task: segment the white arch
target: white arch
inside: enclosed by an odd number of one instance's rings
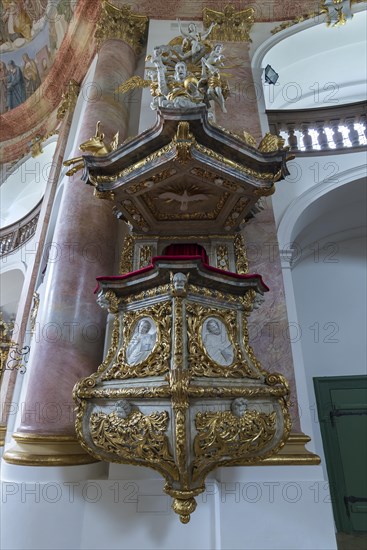
[[[287,28],[275,34],[270,36],[268,39],[261,43],[254,53],[251,60],[251,66],[253,71],[256,71],[262,68],[262,62],[267,53],[277,44],[293,35],[311,27],[316,26],[320,24],[324,24],[325,18],[320,17],[317,21],[316,18],[311,18],[302,22]]]
[[[289,245],[295,238],[294,231],[296,224],[299,220],[303,212],[323,196],[332,191],[355,181],[366,177],[366,165],[361,165],[339,173],[337,182],[332,179],[327,179],[320,182],[304,192],[290,203],[280,220],[278,228],[278,237],[280,250],[283,251],[283,255],[288,258],[288,262],[292,260]],[[302,232],[303,227],[299,227],[298,233]]]

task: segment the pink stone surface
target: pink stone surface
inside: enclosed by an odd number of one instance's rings
[[[299,430],[299,419],[297,403],[293,361],[290,340],[292,336],[289,332],[283,282],[274,217],[270,198],[266,202],[266,208],[247,224],[244,231],[247,247],[250,273],[259,273],[270,288],[270,292],[266,293],[264,302],[260,308],[254,311],[249,319],[250,339],[256,355],[265,369],[271,372],[277,371],[284,375],[290,383],[291,391],[293,430]],[[217,122],[226,128],[239,134],[245,131],[249,133],[259,142],[261,134],[257,103],[247,46],[243,44],[226,43],[225,48],[225,55],[230,57],[230,61],[240,60],[240,67],[233,70],[236,77],[231,97],[226,102],[228,114],[221,113],[219,109],[216,110]]]
[[[223,113],[220,108],[216,105],[216,120],[218,124],[242,136],[244,131],[250,133],[258,142],[261,137],[261,131],[258,112],[256,95],[251,68],[251,63],[247,44],[226,42],[224,45],[224,53],[226,60],[226,65],[234,68],[224,69],[222,71],[232,75],[228,78],[230,86],[230,96],[226,102],[227,113]]]
[[[265,300],[259,309],[253,311],[249,319],[249,327],[250,341],[256,356],[267,371],[272,372],[278,372],[284,375],[290,383],[291,393],[291,411],[293,423],[293,431],[300,431],[293,361],[291,347],[291,338],[294,338],[294,327],[289,327],[285,299],[282,273],[279,254],[275,223],[270,199],[267,199],[266,208],[247,224],[244,231],[250,272],[256,272],[261,274],[266,284],[270,287],[270,291],[265,294]]]
[[[35,344],[33,363],[30,367],[30,376],[20,431],[53,434],[74,434],[72,390],[77,380],[94,372],[102,359],[106,314],[96,303],[94,292],[96,276],[106,273],[112,273],[115,260],[115,246],[117,230],[117,221],[112,214],[112,202],[93,198],[93,189],[81,181],[79,171],[75,176],[66,179],[47,269],[47,284],[44,301],[43,316],[38,320],[40,327],[38,338]],[[84,116],[79,125],[79,133],[75,142],[79,144],[94,135],[97,121],[101,121],[101,130],[106,136],[106,141],[110,140],[116,132],[120,131],[120,143],[126,137],[127,111],[123,98],[116,98],[114,94],[116,87],[133,73],[135,66],[135,55],[130,47],[119,41],[109,41],[104,44],[99,53],[93,88],[95,95],[89,95]],[[76,149],[73,156],[79,156],[80,152]]]
[[[165,3],[160,0],[151,1],[147,0],[132,0],[128,1],[124,0],[113,0],[112,3],[117,6],[128,4],[132,6],[133,11],[149,16],[155,19],[175,19],[177,16],[183,19],[196,20],[202,19],[202,12],[203,8],[209,8],[214,10],[223,12],[226,5],[232,5],[238,12],[252,6],[255,11],[255,21],[280,21],[297,17],[302,14],[312,13],[319,8],[319,3],[314,0],[249,0],[245,2],[242,0],[221,1],[223,0],[205,0],[201,1],[185,0],[167,0]]]
[[[52,166],[43,200],[35,237],[35,241],[38,245],[36,253],[27,258],[27,269],[20,299],[18,306],[17,315],[15,325],[19,329],[13,332],[12,338],[17,344],[18,348],[22,348],[26,333],[29,316],[33,302],[33,296],[41,263],[43,260],[43,249],[46,239],[51,212],[56,192],[66,145],[71,123],[72,113],[68,113],[62,122],[59,132],[59,137],[53,160]],[[0,425],[7,425],[9,414],[13,414],[17,407],[13,400],[13,394],[16,380],[18,374],[17,370],[5,370],[0,385],[0,401],[3,405],[0,409]]]

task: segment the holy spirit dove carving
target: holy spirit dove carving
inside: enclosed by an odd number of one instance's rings
[[[178,194],[173,192],[168,191],[160,194],[158,197],[168,203],[175,201],[180,202],[180,211],[184,212],[188,210],[189,203],[193,202],[206,201],[209,197],[208,195],[200,193],[192,195],[189,195],[186,189],[182,194]]]

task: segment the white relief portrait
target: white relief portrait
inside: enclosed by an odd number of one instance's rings
[[[220,365],[224,366],[228,366],[234,361],[234,351],[233,346],[229,339],[226,327],[222,321],[214,317],[210,317],[203,323],[202,330],[202,338],[203,344],[207,353],[211,359]]]
[[[157,337],[157,328],[154,321],[150,317],[141,318],[135,327],[126,350],[126,360],[129,365],[134,365],[142,362],[150,355],[155,345]]]
[[[231,404],[231,410],[234,415],[238,417],[239,417],[243,416],[247,409],[247,402],[245,398],[241,397],[233,400]]]

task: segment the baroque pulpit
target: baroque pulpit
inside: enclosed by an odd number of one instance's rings
[[[267,134],[259,145],[245,132],[241,137],[214,123],[214,105],[226,114],[225,102],[231,92],[222,70],[225,65],[222,45],[208,41],[214,24],[201,34],[193,23],[169,44],[157,46],[147,60],[147,80],[134,76],[120,86],[121,94],[135,87],[149,87],[152,97],[151,107],[156,113],[156,124],[152,127],[119,145],[117,135],[105,145],[102,120],[97,126],[95,135],[81,146],[82,152],[93,152],[67,162],[71,174],[83,167],[83,180],[93,188],[96,199],[111,201],[111,214],[127,225],[129,233],[125,240],[121,274],[107,273],[98,277],[96,295],[99,305],[115,317],[110,346],[97,372],[79,381],[74,388],[74,398],[77,405],[76,431],[83,448],[96,459],[153,468],[165,478],[165,490],[173,499],[173,509],[186,524],[196,507],[195,496],[204,491],[206,474],[218,467],[255,464],[279,452],[285,444],[291,429],[288,383],[282,375],[264,370],[249,344],[248,319],[253,309],[259,307],[272,281],[263,281],[261,274],[248,273],[242,229],[247,220],[256,214],[261,197],[272,194],[275,182],[287,175],[287,152],[280,138]]]

